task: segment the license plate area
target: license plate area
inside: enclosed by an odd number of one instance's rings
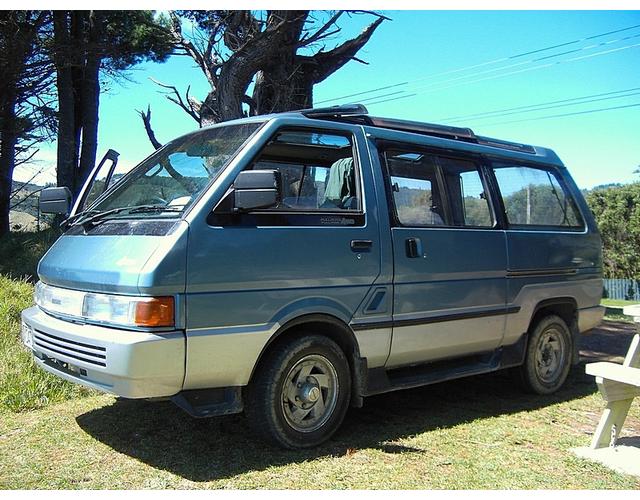
[[[23,321],[21,324],[21,339],[24,346],[30,350],[33,350],[34,346],[33,345],[33,330],[28,324]]]
[[[67,362],[42,354],[41,359],[48,365],[58,370],[68,374],[76,377],[81,376],[87,376],[87,370]]]

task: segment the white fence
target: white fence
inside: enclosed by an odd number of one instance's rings
[[[605,288],[604,296],[611,299],[626,300],[640,300],[640,282],[632,279],[604,279],[604,290]]]

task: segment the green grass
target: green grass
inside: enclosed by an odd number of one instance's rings
[[[8,411],[17,412],[42,407],[51,402],[57,402],[87,394],[88,391],[45,372],[36,366],[31,355],[22,345],[20,338],[20,311],[32,305],[33,285],[25,280],[16,280],[0,275],[0,413]]]
[[[632,301],[616,299],[609,299],[603,298],[601,301],[601,305],[607,308],[604,319],[611,321],[617,321],[629,323],[633,323],[632,317],[623,314],[621,309],[625,306],[638,304],[638,301]]]
[[[26,278],[33,282],[37,277],[37,264],[40,259],[61,233],[54,229],[49,229],[41,232],[14,232],[4,237],[0,238],[0,275],[10,276],[16,278]]]
[[[632,301],[616,299],[611,299],[603,298],[601,301],[601,305],[609,307],[623,307],[629,305],[634,305],[640,303],[640,302],[636,301]]]
[[[640,489],[640,480],[576,457],[569,449],[588,445],[604,405],[592,377],[585,376],[583,364],[575,368],[565,389],[553,396],[534,396],[521,393],[505,374],[482,376],[367,398],[363,409],[351,409],[341,429],[329,443],[313,450],[291,451],[269,448],[253,438],[242,415],[194,420],[169,402],[118,401],[106,395],[68,401],[31,412],[8,415],[0,421],[0,489],[139,489],[143,488],[334,489]],[[640,434],[640,407],[634,403],[622,436]]]

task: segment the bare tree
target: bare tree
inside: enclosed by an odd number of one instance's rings
[[[260,15],[249,11],[181,11],[170,13],[171,24],[170,31],[177,54],[192,57],[212,88],[202,102],[191,95],[188,87],[183,95],[175,86],[165,82],[156,82],[166,94],[167,98],[178,106],[201,126],[239,118],[245,115],[244,108],[248,108],[249,116],[311,107],[313,102],[313,87],[352,60],[365,63],[355,55],[369,40],[377,28],[387,17],[370,11],[345,11],[314,13],[310,11],[269,11]],[[358,37],[344,41],[328,51],[323,44],[337,36],[342,31],[338,23],[344,16],[363,13],[376,18]],[[160,145],[151,126],[151,113],[149,109],[139,112],[150,140],[157,149]],[[184,33],[183,24],[186,19],[197,27],[188,35]],[[252,96],[246,93],[253,82]]]

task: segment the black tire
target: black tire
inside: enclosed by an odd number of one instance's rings
[[[527,349],[523,365],[519,367],[519,379],[524,389],[528,392],[545,395],[554,393],[564,384],[570,371],[573,349],[571,332],[563,319],[556,315],[550,315],[540,318],[529,333]]]
[[[276,345],[261,363],[247,391],[245,401],[245,413],[251,426],[260,437],[268,442],[290,449],[314,447],[329,439],[342,423],[350,402],[351,388],[351,379],[348,361],[340,347],[332,340],[324,336],[312,334]],[[304,374],[310,369],[310,374]]]

